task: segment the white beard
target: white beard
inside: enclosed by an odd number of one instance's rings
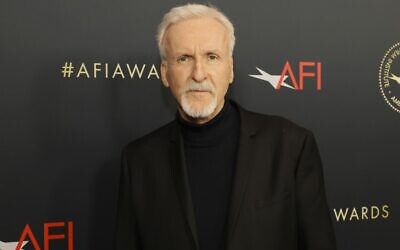
[[[210,116],[216,109],[218,104],[217,99],[213,85],[206,81],[201,83],[196,83],[198,82],[191,81],[184,90],[180,101],[181,106],[186,115],[193,118],[206,118]],[[211,101],[207,104],[199,108],[192,105],[191,104],[189,100],[187,95],[190,90],[204,90],[209,91],[212,96]]]

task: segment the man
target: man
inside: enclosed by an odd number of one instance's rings
[[[201,250],[228,249],[233,250],[254,250],[258,249],[285,250],[305,249],[310,250],[336,250],[333,231],[325,195],[320,157],[312,133],[282,118],[258,114],[244,110],[236,103],[225,98],[226,92],[234,77],[232,54],[235,42],[234,29],[230,21],[220,12],[213,7],[196,4],[188,4],[170,10],[164,17],[158,32],[158,41],[161,58],[161,72],[163,84],[170,89],[176,100],[178,110],[175,120],[151,133],[128,144],[124,149],[120,185],[116,239],[116,250],[142,249]]]

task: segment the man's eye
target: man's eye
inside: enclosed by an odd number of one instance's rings
[[[181,56],[179,57],[178,58],[178,62],[183,62],[181,63],[188,62],[190,58],[187,56]]]
[[[218,59],[217,55],[213,54],[209,54],[208,57],[208,59],[212,61]]]

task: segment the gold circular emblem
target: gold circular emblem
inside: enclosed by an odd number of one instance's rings
[[[400,41],[388,49],[382,60],[379,69],[379,84],[381,92],[387,104],[394,110],[400,114]]]

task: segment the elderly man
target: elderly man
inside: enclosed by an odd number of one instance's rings
[[[228,88],[234,79],[232,54],[235,41],[234,28],[226,16],[213,7],[197,4],[189,4],[171,9],[164,17],[158,31],[158,41],[161,58],[161,72],[163,84],[170,89],[177,102],[176,119],[155,131],[128,144],[124,149],[120,183],[116,239],[116,250],[151,249],[170,250],[214,250],[218,249],[243,250],[269,249],[274,250],[331,250],[336,249],[333,231],[325,195],[320,157],[312,133],[282,118],[258,114],[244,110],[239,105],[225,97]]]

